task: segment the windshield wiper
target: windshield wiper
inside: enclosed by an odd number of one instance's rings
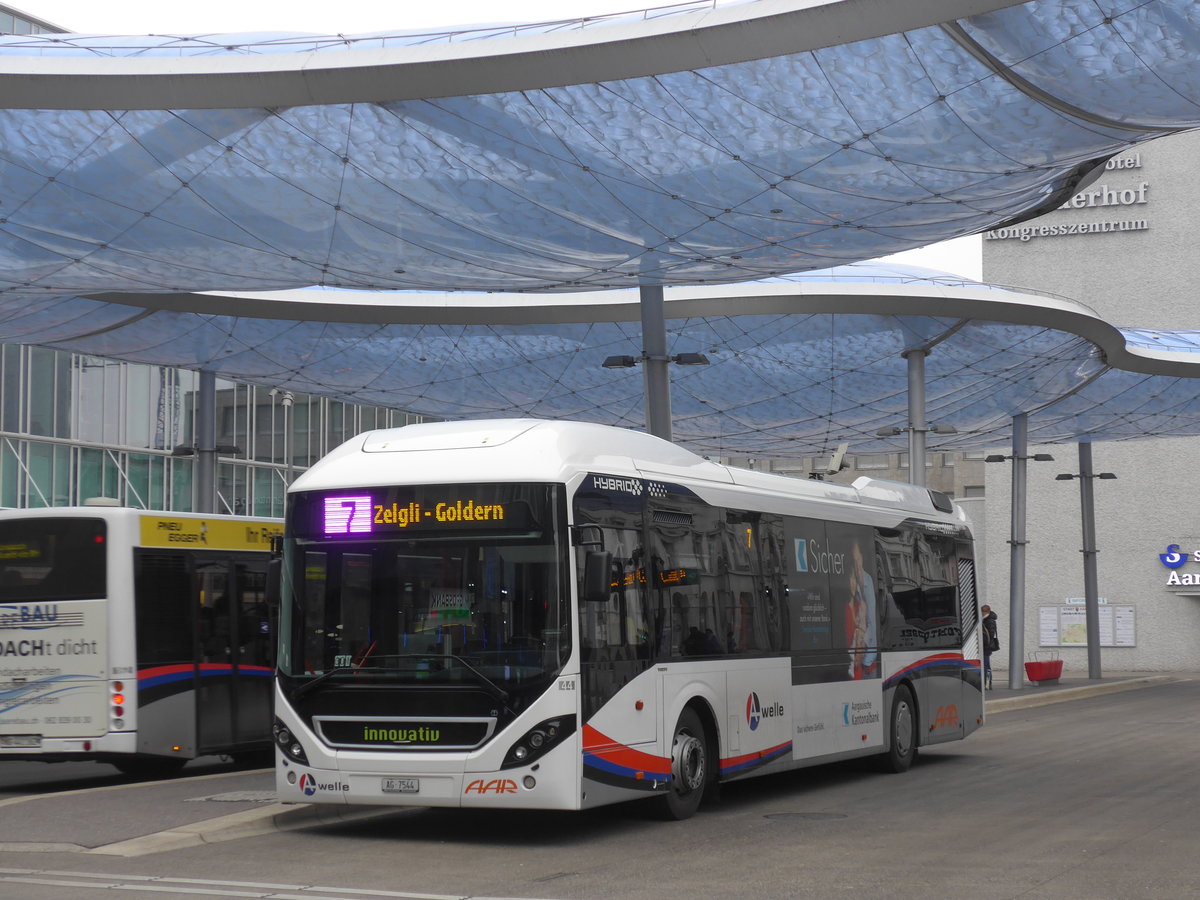
[[[360,673],[390,671],[389,667],[375,666],[336,666],[317,675],[308,681],[301,684],[293,690],[291,698],[294,701],[299,699],[335,675],[349,673]]]
[[[421,655],[415,654],[397,654],[387,656],[375,657],[379,659],[412,659],[437,660],[452,659],[474,675],[480,685],[494,698],[506,707],[511,695],[460,655],[452,654]],[[318,686],[336,675],[349,673],[390,672],[398,671],[397,667],[373,666],[336,666],[321,673],[296,687],[292,693],[291,699],[295,701],[306,695]]]
[[[454,659],[475,676],[483,686],[487,688],[489,693],[502,704],[506,707],[510,696],[509,693],[502,688],[480,671],[462,657],[454,654],[448,654],[449,658]]]

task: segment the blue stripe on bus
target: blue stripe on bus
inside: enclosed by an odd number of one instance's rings
[[[196,667],[189,665],[145,669],[138,673],[138,688],[147,689],[193,678],[197,673]],[[202,677],[228,676],[233,674],[233,666],[229,664],[201,664],[198,674]],[[272,677],[274,672],[270,668],[258,666],[238,668],[238,676]]]
[[[905,677],[915,675],[919,677],[923,675],[931,674],[937,670],[951,670],[956,674],[968,671],[978,671],[979,667],[978,661],[965,659],[959,654],[940,654],[936,656],[929,657],[905,667],[887,679],[884,683],[885,688],[892,687]]]
[[[633,780],[647,782],[668,782],[672,776],[668,773],[659,773],[643,770],[638,770],[618,764],[608,759],[589,753],[584,753],[584,765],[614,775]],[[642,778],[636,778],[637,772],[643,772]]]

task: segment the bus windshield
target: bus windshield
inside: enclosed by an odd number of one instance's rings
[[[286,541],[279,670],[286,687],[302,695],[321,686],[467,684],[505,700],[511,690],[542,685],[564,665],[570,648],[570,625],[563,542],[565,515],[561,490],[551,485],[468,485],[381,488],[301,494],[292,497]]]

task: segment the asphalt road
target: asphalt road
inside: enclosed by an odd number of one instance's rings
[[[0,898],[16,900],[145,900],[157,897],[254,897],[281,900],[366,900],[392,897],[591,898],[920,898],[958,896],[981,900],[1132,900],[1200,897],[1200,855],[1195,852],[1196,749],[1200,746],[1200,681],[1181,681],[1053,705],[993,713],[986,728],[962,743],[927,750],[905,775],[880,775],[862,763],[822,767],[725,787],[721,800],[686,822],[658,822],[631,804],[582,814],[486,814],[415,809],[336,824],[299,823],[240,838],[128,856],[91,852],[127,835],[129,818],[187,819],[225,814],[219,797],[229,786],[257,785],[266,773],[208,773],[199,780],[132,786],[109,785],[51,799],[0,801]],[[73,851],[37,843],[33,826],[76,838]],[[233,814],[227,837],[242,833]]]

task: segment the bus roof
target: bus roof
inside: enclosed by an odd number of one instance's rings
[[[136,508],[105,505],[0,510],[0,523],[24,520],[104,520],[110,539],[117,539],[124,546],[197,551],[202,550],[270,551],[272,536],[283,534],[283,519],[276,518],[145,510]]]
[[[401,483],[410,484],[466,483],[484,481],[569,483],[589,473],[624,475],[688,485],[702,495],[730,503],[736,495],[837,504],[853,504],[922,514],[931,518],[965,522],[965,517],[943,495],[912,485],[863,477],[848,485],[724,466],[660,438],[639,431],[591,423],[517,418],[426,423],[363,433],[345,442],[294,481],[291,491],[333,490]]]
[[[77,506],[67,506],[24,508],[10,508],[0,509],[0,518],[53,517],[63,518],[80,517],[111,519],[122,519],[149,516],[188,519],[198,519],[234,522],[282,522],[281,518],[275,517],[172,511],[151,510],[127,506],[97,505],[86,504]]]

